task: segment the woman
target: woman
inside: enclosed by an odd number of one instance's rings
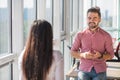
[[[21,54],[19,58],[19,66],[21,70],[22,71],[20,76],[20,80],[64,80],[64,66],[63,57],[59,51],[57,51],[53,50],[53,36],[52,27],[50,23],[44,20],[35,20],[32,25],[31,28],[31,29],[28,40],[26,46],[24,50]]]

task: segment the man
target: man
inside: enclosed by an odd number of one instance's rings
[[[112,39],[110,35],[105,31],[99,27],[99,24],[101,20],[101,17],[100,8],[96,7],[91,7],[93,8],[88,9],[87,14],[87,20],[88,28],[83,31],[78,33],[75,38],[74,42],[71,49],[71,55],[75,58],[80,59],[80,70],[78,74],[78,76],[79,80],[106,80],[106,60],[109,60],[113,58],[114,54],[114,52],[112,44]]]

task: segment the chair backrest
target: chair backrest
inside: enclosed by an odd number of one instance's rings
[[[73,64],[72,65],[74,66],[76,60],[77,59],[73,58]],[[69,49],[70,51],[71,47],[71,46],[67,46]]]
[[[120,49],[120,41],[118,44],[115,52],[115,56],[116,56],[118,60],[120,60],[119,49],[120,51],[119,47]]]
[[[120,46],[120,42],[119,42],[115,51],[114,54],[117,58],[118,59],[107,60],[107,62],[120,62],[120,54],[119,56],[120,52],[119,54]]]

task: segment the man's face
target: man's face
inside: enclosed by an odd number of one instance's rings
[[[96,28],[99,24],[99,23],[101,20],[101,19],[98,14],[98,13],[93,12],[89,12],[87,15],[87,23],[90,29],[92,29]]]

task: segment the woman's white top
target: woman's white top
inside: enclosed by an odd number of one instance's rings
[[[64,61],[63,56],[60,51],[55,50],[57,51],[55,51],[54,49],[53,54],[54,60],[51,67],[48,75],[47,76],[46,80],[64,80]],[[25,80],[22,73],[22,62],[24,51],[20,54],[20,55],[18,59],[18,64],[20,72],[19,79],[20,80]]]

